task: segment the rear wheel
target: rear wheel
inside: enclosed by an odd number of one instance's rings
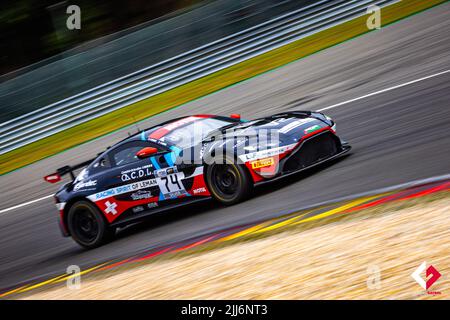
[[[253,187],[252,181],[245,167],[231,163],[225,164],[214,164],[207,167],[206,174],[206,178],[209,189],[214,198],[223,204],[228,205],[232,205],[248,198],[251,194]]]
[[[68,228],[74,240],[83,247],[90,248],[95,248],[109,241],[113,237],[115,229],[109,227],[106,221],[100,212],[92,203],[85,201],[79,201],[71,207],[68,213]]]

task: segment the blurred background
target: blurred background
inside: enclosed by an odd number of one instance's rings
[[[80,45],[80,50],[87,47],[81,46],[86,42],[118,32],[175,12],[179,10],[188,8],[197,3],[201,0],[154,0],[150,1],[142,0],[125,1],[115,0],[101,0],[93,1],[81,0],[74,3],[70,1],[46,0],[6,0],[2,2],[0,38],[1,43],[5,50],[2,49],[0,74],[4,74],[61,53]],[[66,8],[71,4],[75,4],[82,8],[83,18],[83,30],[72,32],[65,27]]]
[[[130,73],[145,67],[258,24],[315,1],[307,0],[155,0],[149,1],[141,0],[119,1],[99,0],[95,1],[81,0],[76,2],[51,0],[2,0],[0,18],[0,75],[0,122],[10,120],[21,115]],[[67,6],[77,4],[81,10],[81,30],[69,30],[66,26],[66,21],[69,16],[66,12]]]
[[[391,186],[448,174],[450,158],[450,137],[448,133],[450,82],[450,2],[442,0],[189,0],[81,1],[7,0],[1,2],[0,21],[0,290],[39,277],[64,273],[67,266],[75,263],[83,268],[132,253],[244,224],[270,219],[284,213]],[[170,119],[195,113],[230,114],[240,112],[245,120],[289,110],[323,110],[338,123],[337,132],[354,147],[352,155],[323,169],[261,189],[252,199],[236,206],[223,208],[213,204],[183,210],[123,233],[112,243],[92,251],[83,251],[69,238],[62,238],[56,222],[57,213],[52,196],[59,186],[46,183],[42,177],[64,166],[83,162],[130,134]],[[445,274],[450,272],[443,267],[448,256],[448,224],[442,224],[445,212],[450,212],[448,201],[435,207],[387,215],[379,219],[332,224],[325,228],[292,237],[299,245],[280,252],[289,262],[253,249],[222,255],[228,261],[220,266],[227,277],[238,258],[249,265],[255,273],[246,273],[248,288],[266,292],[271,285],[293,297],[302,292],[298,286],[308,284],[312,298],[318,297],[318,289],[336,290],[325,297],[334,299],[347,290],[331,280],[338,280],[359,297],[365,288],[366,267],[379,255],[379,265],[392,273],[391,282],[383,286],[386,297],[392,298],[392,289],[404,296],[421,289],[409,276],[422,261],[429,261]],[[381,6],[382,30],[367,30],[367,8],[371,3]],[[67,30],[67,6],[75,4],[81,8],[81,30]],[[181,271],[169,274],[192,284],[192,274]],[[268,249],[283,247],[290,239],[282,238],[272,242]],[[315,263],[316,268],[305,268],[302,259],[309,256]],[[290,274],[284,281],[293,291],[279,287],[279,276]],[[318,279],[317,275],[328,282],[318,286],[304,279]],[[243,283],[242,273],[236,272],[230,283]],[[158,284],[180,284],[164,277]],[[425,211],[429,213],[428,218],[414,219]],[[220,280],[215,263],[210,270]],[[416,239],[428,239],[418,247]],[[266,262],[258,257],[270,257]],[[206,270],[193,264],[196,270]]]

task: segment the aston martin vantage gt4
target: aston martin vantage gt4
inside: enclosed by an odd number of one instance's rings
[[[117,228],[128,225],[155,213],[211,198],[224,205],[233,205],[249,197],[255,186],[308,169],[341,156],[350,150],[350,146],[336,135],[336,125],[332,119],[319,112],[301,111],[292,111],[252,120],[242,120],[237,113],[229,117],[210,115],[193,115],[172,120],[142,131],[123,140],[99,154],[93,159],[76,165],[59,168],[56,172],[46,176],[45,180],[51,183],[59,182],[63,175],[70,174],[72,179],[59,189],[54,196],[59,213],[59,224],[64,236],[71,236],[79,244],[88,248],[96,247],[111,239]],[[83,169],[77,174],[73,173],[79,169]]]

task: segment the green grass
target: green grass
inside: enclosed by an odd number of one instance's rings
[[[168,91],[133,104],[100,117],[7,153],[0,156],[0,176],[30,164],[131,125],[136,121],[140,121],[165,111],[182,105],[261,74],[282,66],[353,38],[369,32],[366,26],[367,16],[363,16],[310,36],[210,75]],[[382,25],[385,26],[401,19],[447,1],[443,0],[431,0],[427,1],[411,0],[405,0],[382,9]]]

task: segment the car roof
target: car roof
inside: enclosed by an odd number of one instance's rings
[[[227,117],[223,117],[215,115],[207,114],[199,114],[193,115],[184,116],[172,119],[159,124],[149,128],[144,129],[118,142],[111,147],[114,147],[132,141],[147,139],[151,138],[153,142],[158,143],[158,140],[168,133],[186,124],[203,119],[208,118],[221,118],[228,119]],[[193,120],[186,123],[186,119]],[[172,126],[177,123],[180,125]]]

